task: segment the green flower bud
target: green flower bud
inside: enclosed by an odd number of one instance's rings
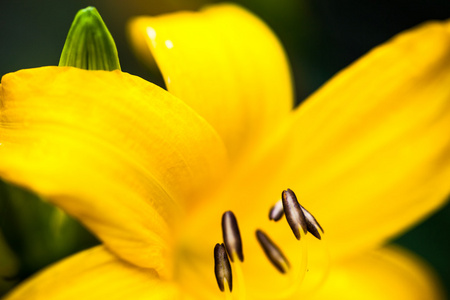
[[[75,17],[68,34],[60,59],[59,66],[71,66],[89,70],[105,70],[110,71],[120,69],[120,65],[116,46],[112,37],[96,8],[92,7],[88,7],[79,11]]]

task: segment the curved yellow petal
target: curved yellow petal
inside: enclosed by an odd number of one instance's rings
[[[284,156],[277,164],[281,166],[275,180],[278,185],[293,188],[305,206],[314,214],[324,228],[334,254],[356,251],[362,247],[369,247],[382,242],[422,219],[443,204],[450,192],[450,132],[450,22],[442,22],[431,22],[398,36],[386,44],[375,49],[339,74],[310,98],[296,111],[290,128],[279,143],[289,146],[278,150],[277,156]]]
[[[268,130],[274,127],[286,116],[293,106],[293,99],[290,72],[285,54],[278,40],[268,27],[259,19],[239,6],[228,4],[207,7],[199,12],[181,12],[155,17],[140,17],[132,20],[129,26],[131,39],[139,52],[147,56],[153,56],[162,72],[168,90],[191,106],[213,126],[222,137],[230,153],[234,157],[245,148],[264,137]]]
[[[24,70],[2,77],[1,102],[0,152],[0,176],[11,182],[33,190],[80,220],[104,242],[106,246],[121,257],[139,266],[154,268],[164,276],[170,271],[172,232],[173,228],[179,225],[180,215],[186,207],[186,202],[200,192],[207,191],[226,170],[226,154],[221,140],[212,128],[188,106],[165,91],[137,77],[122,72],[89,71],[73,68],[46,67],[37,69]]]
[[[303,240],[308,242],[308,258],[315,262],[323,261],[323,266],[309,267],[309,274],[314,271],[320,279],[327,264],[382,243],[425,217],[444,203],[449,191],[450,163],[450,35],[448,23],[434,22],[405,33],[373,51],[335,77],[295,112],[283,131],[274,133],[247,164],[248,171],[238,174],[220,190],[207,198],[202,209],[193,214],[184,233],[186,237],[185,247],[191,252],[206,255],[213,245],[222,240],[220,222],[223,212],[230,210],[236,214],[242,236],[245,261],[244,266],[249,272],[266,274],[259,281],[259,285],[266,286],[283,280],[266,259],[255,238],[255,229],[260,228],[269,234],[295,266],[299,266],[299,245],[284,218],[277,224],[268,220],[269,209],[280,199],[282,190],[289,188],[295,191],[301,204],[313,214],[324,229],[323,241],[318,241],[310,234]],[[196,240],[195,245],[188,245],[191,240]],[[249,285],[258,286],[256,280]]]
[[[83,299],[89,300],[106,299],[153,299],[157,300],[170,299],[178,299],[178,288],[172,283],[161,280],[154,269],[142,269],[120,260],[102,246],[94,248],[81,252],[62,261],[44,270],[15,288],[4,300],[20,300],[24,299],[33,300],[46,299],[50,300]]]
[[[417,257],[406,251],[399,248],[394,248],[390,247],[369,253],[340,264],[331,269],[329,276],[323,285],[316,294],[307,298],[316,300],[335,299],[349,300],[364,299],[370,300],[372,299],[413,300],[432,299],[434,300],[445,299],[442,289],[433,273],[426,264]]]
[[[443,204],[450,190],[450,87],[450,23],[433,22],[405,33],[373,51],[339,74],[297,109],[285,130],[274,134],[248,164],[249,171],[232,177],[233,181],[215,195],[214,205],[208,206],[209,215],[201,217],[201,211],[192,217],[193,225],[191,233],[195,234],[195,229],[208,223],[216,225],[223,211],[233,210],[250,229],[248,239],[253,238],[253,228],[267,224],[269,208],[279,199],[282,190],[290,188],[296,193],[301,204],[313,214],[325,230],[325,236],[334,257],[352,253],[379,244],[422,219]],[[295,242],[290,231],[283,225],[273,227],[276,236],[287,245]]]

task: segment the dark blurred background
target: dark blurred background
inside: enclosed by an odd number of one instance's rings
[[[382,43],[401,31],[431,19],[445,19],[450,17],[450,0],[344,0],[340,1],[328,0],[242,0],[235,2],[249,9],[268,23],[279,37],[285,47],[292,65],[297,93],[297,103],[299,103],[337,72],[378,44]],[[147,68],[133,55],[125,34],[125,24],[131,16],[145,14],[152,15],[184,9],[197,9],[206,4],[219,1],[195,0],[132,0],[122,1],[100,0],[83,1],[77,0],[16,0],[12,1],[0,0],[0,75],[21,69],[49,65],[57,65],[66,36],[73,18],[78,10],[90,5],[96,6],[115,39],[118,49],[122,70],[142,77],[163,86],[160,74]],[[437,271],[441,277],[445,286],[450,288],[450,247],[448,230],[450,229],[450,209],[448,205],[420,225],[398,238],[394,242],[410,249],[426,259]],[[11,229],[5,229],[8,219],[29,218],[12,214],[5,216],[5,211],[11,208],[11,197],[18,194],[23,197],[23,192],[0,183],[0,225],[10,244],[9,250],[0,244],[0,276],[8,277],[5,270],[12,269],[17,260],[23,260],[31,254],[16,251],[24,246],[19,243],[21,233],[11,237]],[[96,243],[95,239],[82,238],[83,242],[71,249],[64,249],[55,255],[51,253],[42,259],[42,264],[46,264],[59,257]],[[20,277],[26,277],[41,266],[32,265],[20,268]],[[17,278],[6,278],[9,283],[0,283],[0,293],[16,282]],[[72,237],[85,236],[84,229],[74,228]],[[58,212],[49,206],[44,214],[60,217]],[[25,225],[20,231],[30,234],[37,234],[29,226]],[[69,227],[73,228],[72,221],[67,221]],[[13,256],[10,252],[11,248],[16,252]]]

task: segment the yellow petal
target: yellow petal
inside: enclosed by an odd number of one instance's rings
[[[215,195],[214,205],[204,208],[210,212],[201,219],[201,211],[192,217],[192,234],[201,226],[210,228],[204,224],[218,224],[221,214],[227,210],[233,210],[248,233],[244,240],[253,239],[255,226],[265,226],[268,222],[267,215],[271,206],[279,199],[282,190],[289,188],[295,191],[301,204],[313,214],[325,230],[325,235],[333,257],[350,254],[381,243],[417,222],[441,206],[449,193],[450,163],[450,24],[434,22],[403,34],[373,51],[339,74],[296,110],[286,130],[274,133],[261,148],[261,152],[270,148],[268,153],[255,153],[254,160],[249,162],[250,171],[232,177],[233,181]],[[270,230],[287,247],[295,248],[292,232],[285,230],[285,223]],[[203,239],[211,236],[202,232]]]
[[[441,288],[435,276],[428,266],[417,257],[406,251],[398,248],[387,248],[358,257],[338,265],[333,268],[324,284],[318,291],[316,295],[307,298],[316,300],[335,299],[350,300],[363,299],[372,300],[370,299],[414,300],[431,299],[436,300],[445,298]]]
[[[277,163],[281,173],[275,173],[276,183],[294,189],[303,203],[316,217],[324,227],[334,255],[345,252],[357,251],[360,247],[369,247],[382,242],[417,222],[442,205],[450,191],[450,134],[450,22],[432,22],[400,35],[384,45],[375,49],[339,74],[310,98],[296,112],[290,129],[280,143],[288,146],[274,155],[282,155],[283,159]]]
[[[37,69],[25,70],[3,76],[2,82],[1,99],[0,158],[0,175],[7,180],[35,191],[80,220],[103,240],[107,247],[123,258],[140,266],[156,268],[158,272],[168,272],[173,227],[178,225],[179,215],[188,200],[201,190],[207,191],[226,169],[226,158],[223,144],[213,129],[189,107],[165,91],[137,77],[122,72],[88,71],[72,68],[46,67]]]
[[[190,105],[213,126],[224,140],[232,157],[248,146],[265,137],[266,132],[280,122],[292,108],[293,101],[290,72],[286,57],[280,43],[268,27],[259,19],[247,11],[235,5],[226,4],[204,8],[201,12],[182,12],[156,17],[140,17],[132,20],[129,27],[132,41],[139,52],[147,56],[153,55],[162,73],[169,91]]]
[[[45,300],[88,299],[137,299],[151,299],[160,300],[177,298],[178,290],[174,284],[161,280],[155,270],[149,269],[142,269],[120,260],[102,246],[94,248],[81,252],[62,261],[39,273],[13,290],[4,300],[20,300],[25,299],[32,300],[47,299]]]
[[[308,244],[308,260],[317,266],[310,265],[308,274],[316,273],[319,280],[327,264],[380,244],[425,217],[444,203],[449,192],[450,164],[450,88],[450,36],[448,23],[431,23],[403,34],[383,46],[377,48],[334,78],[295,112],[286,129],[274,134],[248,164],[249,171],[233,177],[225,188],[210,196],[202,208],[192,215],[185,232],[186,241],[195,240],[195,245],[185,244],[190,252],[206,255],[217,241],[221,241],[220,217],[224,211],[231,210],[236,214],[242,236],[246,272],[252,274],[266,274],[253,280],[247,280],[250,290],[264,285],[270,294],[276,292],[272,285],[285,280],[266,259],[255,238],[255,229],[259,228],[267,232],[284,252],[295,269],[299,266],[299,245],[285,219],[275,223],[268,220],[269,209],[280,199],[282,189],[291,188],[296,192],[300,203],[314,215],[325,231],[323,241],[317,241],[309,233],[305,240]],[[306,284],[313,287],[316,282]],[[331,259],[325,254],[330,251]]]

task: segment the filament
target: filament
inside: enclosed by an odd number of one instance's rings
[[[239,259],[235,259],[235,262],[231,265],[233,265],[234,273],[236,281],[235,288],[235,293],[232,294],[236,297],[233,298],[236,300],[245,300],[246,298],[246,292],[244,276],[241,264],[241,260],[240,262]]]
[[[224,289],[225,296],[225,300],[232,300],[232,294],[230,290],[229,285],[226,279],[225,280],[225,291]]]
[[[324,283],[328,277],[330,270],[330,255],[328,245],[324,234],[319,244],[321,248],[316,249],[316,253],[320,252],[320,256],[323,256],[319,259],[323,264],[317,267],[313,268],[314,272],[318,271],[319,273],[314,277],[318,278],[316,282],[310,287],[307,290],[303,289],[302,292],[302,297],[307,297],[307,295],[311,295],[315,293]]]

